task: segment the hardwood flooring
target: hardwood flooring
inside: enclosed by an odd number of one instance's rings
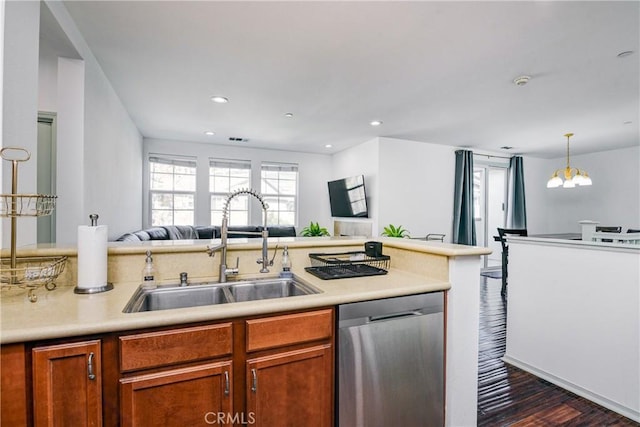
[[[478,397],[478,426],[504,426],[523,427],[552,426],[640,426],[640,424],[554,385],[533,375],[502,362],[506,344],[506,302],[500,295],[501,279],[483,278],[481,286]]]

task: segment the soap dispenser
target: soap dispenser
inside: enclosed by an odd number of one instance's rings
[[[154,289],[157,287],[156,280],[156,272],[151,254],[151,251],[147,251],[146,256],[145,265],[142,272],[142,287],[145,289]]]
[[[291,271],[291,263],[288,252],[288,247],[284,245],[282,256],[282,270],[279,275],[279,276],[283,278],[289,278],[293,277],[293,275]]]

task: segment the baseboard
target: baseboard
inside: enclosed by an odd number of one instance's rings
[[[585,398],[597,404],[624,416],[636,422],[640,422],[640,411],[621,405],[616,402],[582,387],[572,383],[554,375],[544,371],[512,357],[505,355],[502,359],[504,362],[521,369],[558,386],[575,394]]]

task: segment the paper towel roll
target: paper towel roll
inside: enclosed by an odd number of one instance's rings
[[[107,250],[107,238],[108,232],[106,224],[98,226],[78,226],[78,267],[77,276],[78,280],[77,287],[81,289],[96,288],[106,286],[107,282],[107,263],[108,259]]]

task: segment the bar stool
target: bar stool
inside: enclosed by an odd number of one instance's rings
[[[507,269],[508,261],[508,244],[505,237],[510,235],[515,236],[527,236],[527,229],[511,229],[497,228],[502,248],[502,286],[501,293],[503,296],[506,294],[506,290],[508,281],[508,267]]]

